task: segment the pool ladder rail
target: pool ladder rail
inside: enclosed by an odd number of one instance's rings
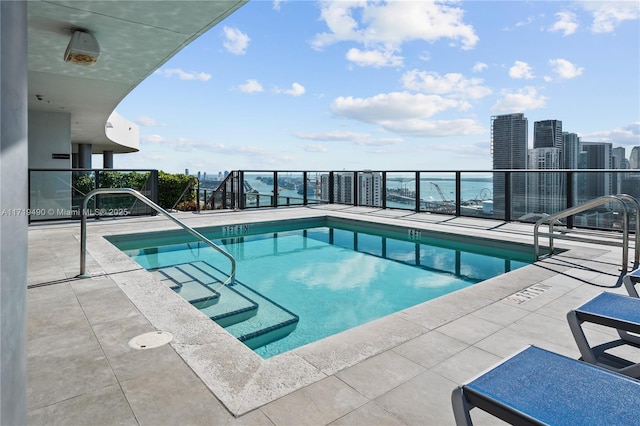
[[[91,191],[86,194],[83,200],[81,212],[81,237],[80,260],[80,273],[77,277],[86,277],[90,276],[86,272],[86,215],[83,214],[87,209],[89,200],[94,196],[100,194],[126,194],[131,195],[138,199],[147,205],[168,218],[188,232],[229,259],[231,263],[231,271],[222,285],[232,285],[235,283],[236,261],[233,256],[200,233],[187,225],[138,191],[131,188],[99,188]]]
[[[632,196],[625,194],[605,195],[586,202],[578,206],[572,207],[541,219],[537,221],[534,227],[535,260],[541,259],[539,240],[539,236],[546,236],[549,240],[549,256],[554,255],[554,239],[561,239],[600,244],[622,247],[622,261],[621,269],[626,272],[628,268],[629,234],[629,205],[635,212],[634,267],[638,266],[640,258],[640,249],[639,245],[640,233],[640,203]],[[563,227],[559,230],[554,229],[554,225],[561,225],[560,220],[577,214],[613,202],[618,203],[622,208],[623,221],[622,226],[622,236],[617,232],[598,232],[594,230],[577,230]],[[549,224],[548,232],[540,232],[539,227],[544,224]],[[577,235],[584,235],[584,238]]]

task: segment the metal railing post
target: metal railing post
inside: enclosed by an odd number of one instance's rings
[[[382,175],[382,186],[381,190],[382,198],[382,208],[385,209],[387,208],[386,201],[387,203],[386,197],[387,199],[387,172],[383,170]]]
[[[358,172],[353,171],[353,189],[352,194],[353,192],[353,205],[358,207],[359,203],[358,201],[359,195],[358,173]]]
[[[274,170],[273,175],[273,195],[271,207],[277,207],[278,205],[279,188],[278,181],[278,172]]]
[[[308,184],[307,177],[307,173],[305,170],[303,173],[303,188],[302,186],[303,194],[303,204],[304,206],[308,205],[308,199],[307,192]]]
[[[415,201],[415,211],[420,213],[420,173],[421,172],[417,171],[415,173],[415,195],[414,193]]]
[[[334,187],[334,172],[332,171],[330,172],[329,173],[329,204],[333,204],[335,200]]]
[[[573,208],[573,187],[574,189],[573,180],[573,172],[569,171],[565,175],[567,180],[566,183],[566,208]],[[566,225],[568,229],[572,229],[574,224],[573,223],[573,216],[569,216],[571,217],[566,218]]]
[[[462,199],[461,194],[461,172],[456,170],[455,175],[455,215],[457,217],[461,216],[461,203]]]
[[[511,171],[504,171],[505,185],[504,186],[504,222],[510,222],[511,220],[511,180]]]

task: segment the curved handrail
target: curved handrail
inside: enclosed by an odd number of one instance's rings
[[[99,188],[91,191],[86,194],[83,201],[81,213],[81,242],[80,265],[80,277],[86,277],[86,215],[83,213],[87,210],[88,202],[94,195],[101,194],[128,194],[133,196],[152,208],[165,216],[194,236],[202,241],[226,257],[231,261],[231,272],[222,285],[233,285],[235,281],[236,262],[234,257],[204,236],[175,217],[151,200],[138,191],[131,188]]]
[[[617,197],[621,199],[634,204],[635,206],[636,218],[635,225],[635,243],[634,241],[635,254],[634,261],[636,265],[640,263],[640,249],[639,245],[640,241],[640,202],[634,197],[630,195],[626,194],[618,194]]]
[[[549,226],[549,231],[548,233],[550,254],[553,254],[553,231],[554,223],[560,219],[568,217],[607,203],[613,201],[617,201],[622,206],[623,214],[623,241],[622,268],[626,270],[628,263],[628,208],[624,201],[633,202],[636,208],[635,256],[636,265],[640,257],[640,252],[638,249],[638,243],[640,240],[640,203],[632,196],[625,194],[607,195],[596,198],[578,206],[573,207],[543,218],[537,221],[534,227],[534,237],[535,259],[539,259],[540,254],[538,233],[540,226],[547,222]]]

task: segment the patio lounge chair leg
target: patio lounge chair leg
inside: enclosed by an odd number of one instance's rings
[[[464,395],[461,387],[457,387],[457,388],[453,390],[451,397],[454,414],[455,421],[457,426],[472,426],[473,424],[469,412],[471,408]]]
[[[636,276],[637,272],[635,271],[629,274],[628,274],[623,277],[623,283],[628,293],[631,297],[639,298],[640,297],[635,287],[635,280],[639,278]]]
[[[582,321],[579,320],[575,311],[570,311],[567,315],[567,319],[572,333],[584,361],[595,365],[598,364],[595,355],[590,346],[582,329],[581,325]]]

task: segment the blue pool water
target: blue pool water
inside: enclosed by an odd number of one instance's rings
[[[264,358],[270,357],[515,269],[531,263],[532,255],[526,251],[495,248],[426,237],[423,231],[385,231],[340,225],[341,226],[319,226],[303,229],[262,232],[258,235],[249,235],[250,228],[221,229],[205,234],[233,255],[237,260],[236,286],[219,288],[229,269],[229,262],[205,244],[194,242],[176,242],[170,238],[161,241],[156,234],[152,240],[111,237],[113,242],[145,268],[154,271],[161,280],[192,302],[214,288],[219,295],[215,304],[200,308],[202,312],[211,317]]]

